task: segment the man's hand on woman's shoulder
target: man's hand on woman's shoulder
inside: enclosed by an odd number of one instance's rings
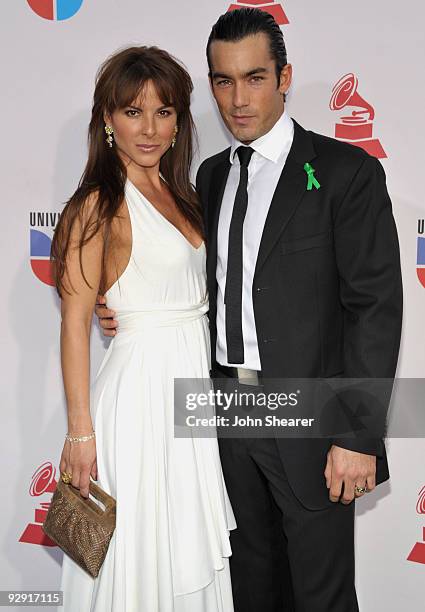
[[[102,295],[98,294],[96,300],[95,313],[99,320],[99,323],[103,331],[104,336],[110,337],[116,335],[118,326],[118,322],[113,318],[116,313],[112,310],[107,308],[106,303],[106,298]]]

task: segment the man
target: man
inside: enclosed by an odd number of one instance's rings
[[[295,377],[394,377],[401,334],[402,288],[397,234],[381,163],[361,149],[304,129],[285,112],[285,96],[291,84],[292,68],[288,62],[282,32],[271,16],[259,9],[242,9],[222,15],[213,27],[207,48],[211,87],[221,115],[233,137],[231,147],[201,163],[195,182],[203,207],[208,249],[207,261],[212,377],[237,380]],[[355,499],[389,477],[384,443],[380,438],[220,439],[222,466],[238,527],[232,534],[231,572],[236,611],[356,612],[358,608],[354,582],[354,523]],[[111,317],[110,311],[97,308],[98,317]],[[102,324],[106,329],[114,325],[105,319]]]

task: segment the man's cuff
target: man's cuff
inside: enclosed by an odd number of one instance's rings
[[[364,438],[366,439],[354,438],[331,438],[331,443],[336,446],[361,453],[373,455],[380,457],[384,456],[384,451],[385,447],[382,439],[372,439]]]

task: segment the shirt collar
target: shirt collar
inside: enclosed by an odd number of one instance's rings
[[[285,110],[281,116],[271,129],[267,133],[255,140],[249,145],[252,149],[263,157],[275,163],[277,162],[283,151],[288,152],[292,142],[294,130],[293,121]],[[233,164],[235,160],[235,155],[236,149],[240,146],[247,146],[233,137],[230,153],[230,162]]]

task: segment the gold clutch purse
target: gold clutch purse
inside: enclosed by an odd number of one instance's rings
[[[44,532],[67,554],[83,569],[93,577],[97,576],[106,555],[109,544],[115,528],[116,516],[116,500],[97,485],[90,479],[89,492],[105,506],[105,511],[91,499],[82,497],[79,490],[59,479],[52,498],[46,517],[42,526]]]

